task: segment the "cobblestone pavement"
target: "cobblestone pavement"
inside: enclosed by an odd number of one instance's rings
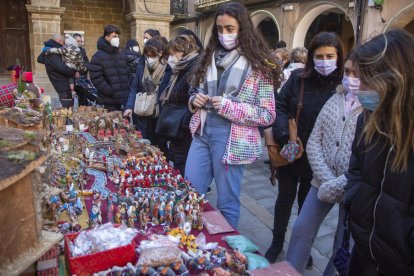
[[[274,206],[278,192],[277,186],[272,186],[269,179],[270,172],[269,165],[265,164],[261,160],[247,166],[244,175],[240,200],[241,200],[241,214],[238,229],[240,233],[250,238],[258,246],[261,253],[264,254],[271,242],[272,236]],[[330,257],[332,249],[332,244],[337,222],[338,208],[336,205],[331,211],[323,223],[315,240],[311,253],[314,260],[314,267],[310,270],[306,270],[304,276],[312,276],[321,275]],[[297,203],[295,202],[290,219],[285,241],[284,249],[278,259],[279,262],[284,260],[293,224],[297,216],[298,210]],[[214,183],[211,185],[212,191],[207,197],[212,205],[215,206],[217,196]]]

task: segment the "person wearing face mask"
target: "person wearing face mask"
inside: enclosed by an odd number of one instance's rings
[[[143,41],[145,45],[147,41],[152,38],[155,37],[159,36],[160,37],[161,35],[159,31],[154,29],[148,29],[144,31],[143,40]]]
[[[147,41],[144,47],[143,55],[137,67],[136,74],[130,90],[124,113],[126,117],[132,116],[135,125],[137,130],[141,131],[143,138],[150,140],[153,145],[157,145],[163,152],[167,152],[166,145],[166,141],[160,140],[155,133],[155,126],[156,128],[158,114],[155,113],[149,116],[139,116],[133,113],[137,93],[145,93],[150,94],[157,93],[158,100],[168,83],[171,75],[171,69],[168,65],[167,60],[167,56],[166,45],[161,37],[157,36]]]
[[[103,105],[109,111],[120,111],[128,98],[130,85],[129,84],[129,75],[127,61],[124,55],[119,50],[119,39],[120,31],[115,25],[106,25],[104,28],[104,35],[98,39],[97,45],[98,51],[93,55],[88,68],[90,72],[90,77],[93,84],[97,89],[98,93],[97,103]]]
[[[128,40],[122,52],[125,56],[127,60],[127,64],[129,69],[130,75],[130,84],[132,84],[136,74],[137,67],[141,58],[141,55],[139,45],[137,41],[133,39],[129,39],[131,40]]]
[[[281,147],[287,144],[289,139],[289,119],[296,116],[303,84],[303,93],[301,113],[297,126],[298,135],[303,145],[306,145],[320,111],[329,98],[334,94],[336,88],[341,82],[343,74],[343,46],[338,34],[327,32],[318,33],[312,40],[308,50],[308,58],[304,69],[298,69],[293,71],[277,96],[276,103],[277,116],[272,129],[274,137]],[[287,227],[291,213],[292,206],[297,194],[298,198],[299,213],[308,193],[312,176],[312,170],[309,164],[306,149],[303,156],[290,164],[277,168],[278,176],[278,185],[279,191],[275,206],[273,236],[272,243],[264,256],[271,262],[275,262],[283,247]],[[311,267],[313,262],[310,256],[307,268]]]
[[[48,52],[53,51],[61,51],[65,41],[65,38],[60,34],[55,34],[48,41],[44,42],[44,46],[42,50],[37,59],[38,62],[44,64],[49,79],[57,93],[60,101],[63,107],[73,107],[73,101],[72,94],[70,86],[70,79],[77,77],[79,77],[79,73],[77,73],[76,69],[69,67],[63,60],[61,54],[47,54]]]
[[[344,65],[344,72],[342,84],[337,87],[337,93],[330,98],[323,107],[318,116],[314,127],[307,143],[306,149],[309,162],[313,172],[312,185],[303,204],[302,209],[294,224],[292,231],[286,258],[299,273],[303,274],[310,255],[311,248],[320,226],[329,212],[336,203],[342,201],[347,180],[345,175],[347,171],[351,153],[351,146],[354,139],[357,119],[362,110],[361,106],[355,94],[359,89],[359,80],[354,66],[355,56],[351,52]],[[338,275],[333,262],[335,254],[342,244],[344,228],[345,209],[340,205],[336,234],[334,239],[332,255],[322,275],[331,276]]]
[[[192,86],[190,90],[189,108],[194,113],[191,119],[190,128],[193,138],[187,159],[185,171],[186,177],[200,194],[205,194],[214,177],[218,194],[217,207],[232,227],[237,228],[240,214],[240,203],[239,199],[244,166],[260,159],[262,148],[259,127],[265,127],[272,124],[276,116],[275,108],[274,89],[280,85],[281,69],[276,65],[276,61],[260,35],[254,27],[246,7],[237,2],[229,2],[222,5],[217,9],[214,22],[213,33],[204,54],[193,75]]]
[[[358,118],[356,135],[352,147],[352,153],[347,176],[348,182],[345,190],[344,205],[349,211],[349,227],[355,243],[351,255],[347,275],[367,275],[371,276],[390,275],[414,275],[414,134],[414,83],[412,69],[414,65],[414,36],[404,29],[396,29],[376,36],[356,50],[356,61],[361,85],[356,94],[364,110]]]
[[[185,175],[185,165],[192,139],[189,129],[189,125],[191,113],[188,107],[189,96],[188,92],[190,88],[190,77],[195,65],[199,62],[199,49],[194,38],[188,35],[180,35],[168,43],[168,49],[169,54],[168,63],[172,70],[172,74],[168,85],[164,91],[160,100],[164,103],[157,125],[156,131],[158,135],[163,135],[170,142],[168,150],[166,153],[168,159],[174,163],[174,168],[179,169],[182,175]],[[163,118],[175,118],[174,121],[168,120],[168,123],[162,122]],[[173,134],[171,132],[172,129],[177,129],[177,132]]]

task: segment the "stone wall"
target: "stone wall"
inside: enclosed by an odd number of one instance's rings
[[[62,17],[61,25],[62,27],[62,33],[67,30],[74,31],[84,31],[85,47],[88,56],[90,59],[96,51],[96,44],[99,37],[103,35],[103,29],[106,24],[113,24],[119,27],[121,31],[120,42],[120,47],[123,48],[127,40],[131,38],[131,31],[130,24],[126,18],[126,14],[130,13],[130,9],[128,1],[112,0],[61,0],[61,7],[65,7],[65,11]]]

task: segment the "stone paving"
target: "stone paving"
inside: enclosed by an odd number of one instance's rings
[[[241,200],[241,212],[239,225],[238,229],[240,233],[250,238],[258,246],[261,253],[264,254],[271,242],[272,238],[274,207],[275,202],[278,192],[277,186],[272,186],[269,179],[270,172],[269,165],[264,164],[262,160],[247,166],[245,171],[240,200]],[[330,257],[332,249],[332,244],[337,222],[338,208],[336,205],[331,211],[323,223],[315,240],[313,248],[311,253],[314,260],[314,267],[310,270],[306,270],[304,276],[312,276],[321,275]],[[292,227],[294,222],[297,217],[298,210],[297,203],[295,202],[290,219],[286,236],[284,248],[277,261],[284,261],[285,255],[290,237]],[[217,197],[214,182],[212,183],[212,193],[207,196],[211,204],[215,206]]]

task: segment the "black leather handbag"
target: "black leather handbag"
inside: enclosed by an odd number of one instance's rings
[[[188,117],[191,113],[188,106],[181,106],[168,103],[163,107],[158,120],[155,131],[157,135],[158,134],[170,138],[179,139],[183,139],[186,129],[182,127],[185,120],[186,122]]]

